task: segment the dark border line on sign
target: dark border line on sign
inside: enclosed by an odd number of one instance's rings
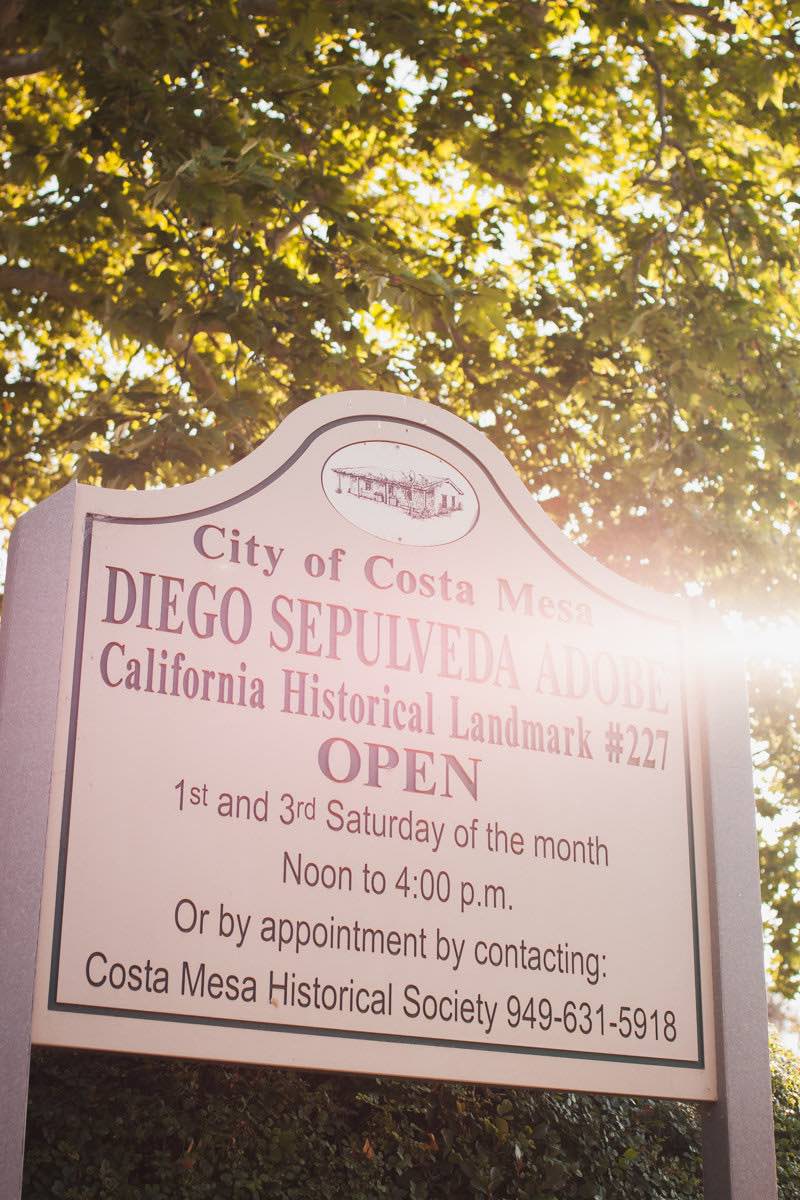
[[[234,1027],[254,1030],[369,1041],[413,1045],[430,1045],[439,1047],[505,1053],[637,1064],[702,1069],[703,1063],[698,1061],[629,1055],[616,1055],[597,1052],[506,1044],[489,1044],[458,1039],[439,1038],[378,1032],[251,1021],[238,1018],[221,1018],[74,1004],[62,1002],[57,1005],[58,1010],[86,1014],[97,1014],[119,1018],[158,1020],[215,1027]]]
[[[689,746],[689,727],[686,695],[684,666],[687,656],[687,649],[685,643],[685,630],[681,630],[681,698],[684,744],[685,749],[684,758],[689,860],[695,978],[698,1057],[700,1062],[704,1063],[704,1035],[702,997],[700,982],[701,963],[699,939],[699,925],[696,874],[696,861],[693,819]]]
[[[57,990],[63,923],[63,910],[75,761],[79,702],[85,634],[85,623],[93,524],[92,514],[86,514],[83,541],[83,559],[81,573],[76,642],[74,660],[72,700],[70,714],[65,776],[64,796],[59,849],[56,904],[54,917],[53,948],[50,976],[48,1005],[51,1009],[57,1007]]]
[[[517,510],[483,462],[453,437],[420,423],[395,416],[364,413],[336,419],[315,429],[277,469],[246,490],[214,505],[168,516],[138,517],[87,512],[85,520],[76,643],[58,867],[48,1006],[50,1010],[216,1026],[224,1026],[380,1041],[516,1053],[696,1069],[704,1068],[703,1003],[701,986],[697,894],[684,654],[681,658],[680,673],[692,917],[698,1057],[696,1061],[650,1058],[567,1050],[553,1050],[512,1046],[491,1046],[480,1043],[389,1034],[375,1034],[243,1021],[233,1018],[207,1018],[68,1004],[57,999],[76,747],[91,550],[94,522],[140,525],[172,524],[216,513],[258,494],[285,474],[320,436],[343,425],[376,421],[394,424],[442,439],[474,462],[518,523],[553,561],[592,591],[620,607],[681,630],[680,623],[673,618],[648,612],[613,596],[564,561],[545,543]]]

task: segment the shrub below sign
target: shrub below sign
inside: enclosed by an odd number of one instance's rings
[[[24,1200],[251,1200],[255,1197],[285,1200],[448,1200],[452,1197],[541,1200],[673,1200],[701,1197],[699,1131],[694,1107],[680,1103],[298,1072],[38,1049],[33,1055]],[[780,1200],[800,1200],[800,1061],[773,1047],[772,1066]]]

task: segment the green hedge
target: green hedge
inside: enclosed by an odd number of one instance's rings
[[[800,1198],[800,1060],[774,1043],[772,1047],[772,1081],[779,1191],[782,1200]]]
[[[60,1051],[37,1050],[33,1058],[24,1200],[267,1200],[441,1200],[494,1197],[510,1200],[663,1200],[701,1196],[697,1119],[692,1105],[447,1084],[430,1084]],[[776,1051],[772,1059],[781,1200],[800,1200],[800,1064],[787,1053]]]

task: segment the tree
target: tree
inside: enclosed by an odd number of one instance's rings
[[[797,213],[800,169],[799,4],[791,0],[599,0],[312,0],[177,0],[167,7],[153,0],[0,0],[1,72],[5,83],[0,275],[3,373],[1,487],[6,523],[72,475],[113,486],[177,483],[246,455],[286,413],[313,395],[350,386],[410,391],[475,421],[496,441],[556,521],[616,571],[670,591],[694,580],[717,605],[763,619],[798,612],[800,462]],[[784,663],[754,668],[755,735],[772,765],[761,811],[781,821],[762,848],[778,987],[790,994],[800,978],[798,851],[800,847],[800,741],[793,679]]]

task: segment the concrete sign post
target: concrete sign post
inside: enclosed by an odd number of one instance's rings
[[[10,880],[23,854],[28,878],[8,896],[16,969],[5,985],[19,1024],[32,1007],[32,1040],[43,1044],[714,1101],[725,1028],[715,1024],[715,986],[726,988],[723,936],[713,933],[708,873],[718,750],[703,729],[703,689],[687,610],[679,601],[635,587],[596,564],[555,530],[502,457],[480,434],[445,412],[397,396],[346,392],[302,407],[250,458],[218,476],[174,490],[127,494],[72,486],[21,521],[12,562],[2,709]],[[21,720],[20,697],[36,708]]]

